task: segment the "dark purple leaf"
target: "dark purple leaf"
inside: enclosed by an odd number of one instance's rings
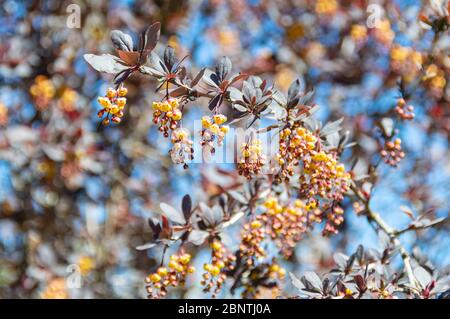
[[[131,36],[119,30],[113,30],[111,33],[111,39],[115,48],[122,51],[129,51],[127,52],[133,51],[133,42]]]

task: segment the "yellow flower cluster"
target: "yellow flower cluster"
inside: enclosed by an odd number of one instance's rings
[[[66,112],[71,112],[75,110],[75,103],[77,99],[77,92],[74,90],[70,88],[65,88],[62,93],[61,96],[58,101],[58,104],[61,109]]]
[[[193,141],[189,139],[190,134],[188,130],[183,128],[178,128],[173,131],[171,136],[171,140],[173,144],[169,154],[172,160],[176,164],[183,164],[184,168],[187,168],[188,166],[186,162],[193,159],[193,151],[194,153],[193,145]]]
[[[260,140],[253,140],[248,143],[243,143],[241,149],[241,153],[242,155],[238,163],[238,170],[239,174],[251,179],[252,175],[258,175],[261,171],[265,163],[265,157],[262,152],[263,152],[262,144]]]
[[[146,289],[148,294],[148,298],[155,298],[164,297],[167,293],[167,288],[171,286],[175,287],[184,285],[188,274],[195,272],[195,267],[190,264],[191,258],[190,254],[184,253],[186,254],[176,254],[171,256],[167,267],[159,267],[155,273],[153,273],[146,278]]]
[[[366,40],[367,36],[367,28],[363,25],[357,24],[353,24],[350,31],[351,38],[356,42],[362,42]]]
[[[349,188],[349,181],[351,177],[349,173],[345,171],[345,167],[344,164],[338,162],[334,154],[331,153],[312,151],[309,157],[303,161],[303,170],[304,174],[300,177],[300,190],[304,195],[315,196],[317,195],[324,199],[334,200],[338,202],[343,199],[343,195]]]
[[[334,14],[338,9],[338,2],[335,0],[317,0],[315,6],[315,10],[317,14],[329,14],[327,15]]]
[[[312,199],[316,196],[320,196],[324,199],[339,201],[343,199],[343,195],[348,189],[348,182],[350,178],[350,174],[345,171],[344,165],[338,162],[334,153],[329,153],[322,150],[318,151],[322,146],[315,135],[304,127],[298,127],[294,128],[285,128],[280,132],[279,151],[277,158],[280,169],[278,174],[275,179],[278,183],[284,180],[288,180],[296,173],[296,166],[303,170],[300,176],[300,193],[301,197]]]
[[[179,100],[175,98],[171,98],[167,100],[162,102],[153,102],[152,109],[153,107],[153,121],[155,124],[159,124],[159,130],[164,133],[165,138],[169,136],[168,130],[175,130],[179,122],[182,118],[182,112],[179,108]]]
[[[263,247],[262,243],[266,237],[265,216],[263,215],[258,215],[250,222],[245,224],[241,233],[241,242],[239,248],[239,252],[240,256],[245,263],[250,266],[255,264],[256,260],[261,259],[266,256],[266,252]]]
[[[104,108],[97,113],[99,118],[102,118],[106,112],[106,117],[102,120],[103,125],[108,125],[111,121],[115,123],[120,123],[123,116],[124,115],[123,110],[126,104],[126,96],[128,92],[127,88],[122,86],[116,90],[117,89],[112,88],[108,88],[107,92],[105,96],[98,97],[98,103]]]
[[[395,34],[391,27],[391,25],[388,19],[382,19],[381,21],[377,22],[376,26],[377,27],[372,29],[373,35],[376,40],[387,47],[389,47],[392,43],[395,36]]]
[[[43,75],[38,75],[35,79],[34,84],[30,88],[30,94],[33,96],[37,109],[41,111],[47,108],[50,102],[55,95],[56,91],[55,87],[53,83],[50,79]]]
[[[422,79],[430,88],[432,92],[436,97],[440,97],[441,96],[446,85],[447,84],[445,76],[445,71],[441,69],[435,64],[429,64],[425,70],[425,74]]]
[[[276,263],[273,263],[269,268],[269,277],[273,278],[284,279],[284,278],[286,274],[286,270]]]
[[[423,59],[422,54],[416,51],[411,48],[397,45],[392,48],[390,53],[391,61],[391,65],[394,71],[402,75],[407,82],[411,82],[419,73],[422,67]]]
[[[41,298],[44,299],[66,299],[69,297],[64,278],[55,278],[50,281],[44,290],[41,294]]]
[[[80,268],[81,275],[84,276],[88,275],[94,268],[95,266],[95,262],[92,257],[86,256],[81,256],[78,261],[78,264]]]
[[[225,125],[221,125],[227,121],[227,116],[220,114],[216,114],[211,117],[209,116],[203,116],[201,120],[202,126],[202,130],[200,133],[202,138],[200,143],[202,147],[208,146],[211,151],[211,153],[215,153],[214,141],[217,140],[217,145],[221,147],[226,134],[229,130],[229,127]]]
[[[317,138],[309,131],[302,127],[298,127],[293,129],[287,128],[283,129],[280,133],[279,144],[279,151],[277,155],[277,161],[280,166],[280,170],[276,179],[279,183],[283,180],[289,180],[289,178],[295,174],[295,167],[299,165],[299,161],[316,148]]]
[[[307,227],[315,222],[319,223],[322,221],[320,217],[322,213],[317,207],[317,201],[312,201],[306,204],[302,201],[298,199],[292,204],[282,205],[276,197],[269,197],[263,204],[266,210],[262,218],[266,225],[266,231],[269,237],[273,240],[280,249],[283,255],[288,258],[292,255],[293,249],[303,233],[307,231]]]
[[[8,108],[4,104],[0,102],[0,125],[6,125],[8,121]]]
[[[211,263],[206,263],[202,266],[205,271],[202,276],[203,278],[200,285],[204,286],[203,292],[210,292],[214,287],[213,299],[221,289],[226,278],[226,274],[222,271],[225,269],[233,271],[234,267],[233,263],[237,260],[235,256],[230,254],[226,256],[226,250],[222,243],[218,240],[214,240],[211,245],[212,250],[212,254]]]

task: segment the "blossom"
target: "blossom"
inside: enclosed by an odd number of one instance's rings
[[[147,293],[149,298],[157,298],[164,297],[167,293],[167,289],[170,287],[184,286],[188,275],[195,272],[195,267],[190,264],[191,259],[191,255],[186,253],[181,253],[170,256],[170,260],[167,267],[162,266],[158,268],[156,272],[149,275],[145,280]]]
[[[100,119],[106,114],[102,121],[103,125],[108,125],[111,121],[115,123],[120,123],[124,113],[123,111],[126,104],[126,99],[125,97],[128,91],[124,86],[120,86],[118,89],[108,88],[105,96],[100,96],[97,100],[103,108],[97,114]]]

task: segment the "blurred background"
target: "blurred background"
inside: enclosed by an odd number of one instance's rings
[[[85,53],[114,53],[109,31],[116,29],[132,34],[136,43],[138,31],[157,20],[162,24],[161,39],[155,51],[161,54],[167,43],[175,48],[178,58],[190,54],[185,64],[195,71],[204,66],[213,67],[218,57],[228,55],[233,63],[233,70],[260,75],[284,93],[298,74],[304,75],[308,86],[316,90],[314,101],[321,109],[314,116],[323,121],[345,118],[343,125],[357,145],[344,153],[343,160],[349,168],[355,155],[360,159],[354,169],[363,171],[376,159],[380,147],[380,133],[375,124],[386,115],[390,117],[399,97],[398,78],[413,87],[406,103],[414,106],[415,120],[397,122],[397,135],[407,156],[394,168],[381,163],[372,205],[393,227],[404,228],[410,219],[405,212],[440,217],[448,217],[450,189],[449,131],[450,127],[449,42],[448,30],[439,34],[426,28],[425,18],[448,14],[440,11],[429,1],[396,0],[390,1],[284,0],[276,1],[254,0],[191,0],[142,1],[138,0],[48,1],[16,1],[4,0],[0,9],[0,298],[145,298],[144,277],[153,271],[161,254],[160,250],[136,251],[135,247],[149,240],[150,234],[146,221],[164,201],[179,208],[181,197],[188,192],[195,202],[208,200],[238,178],[233,165],[191,164],[189,171],[173,165],[167,153],[170,146],[152,123],[151,102],[162,98],[154,93],[155,81],[135,74],[125,83],[129,91],[126,111],[122,124],[102,127],[96,114],[101,108],[96,99],[112,84],[112,78],[94,71],[82,58]],[[333,252],[351,253],[359,244],[378,248],[377,235],[364,218],[356,216],[350,201],[344,203],[346,221],[338,235],[329,238],[321,237],[320,228],[306,236],[299,244],[294,258],[284,265],[292,272],[314,269],[319,272],[333,267]],[[436,267],[445,268],[450,262],[449,225],[441,225],[435,229],[405,234],[401,239],[408,249],[418,255],[424,253]],[[170,297],[207,297],[191,281],[185,289],[175,290]],[[188,109],[184,122],[195,121],[208,111],[206,105],[194,103]],[[67,289],[65,279],[74,271],[81,274],[80,288]],[[209,253],[200,251],[194,261],[199,269]],[[70,19],[79,8],[80,27]],[[286,282],[286,295],[292,294],[292,287]],[[225,289],[220,297],[239,297],[227,295]]]

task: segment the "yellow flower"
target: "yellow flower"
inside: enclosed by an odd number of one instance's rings
[[[277,203],[277,199],[274,197],[270,197],[265,201],[264,206],[269,209],[274,208]]]
[[[280,266],[278,264],[274,264],[270,266],[270,271],[273,272],[278,272],[280,270]]]
[[[56,278],[52,280],[51,280],[45,289],[41,294],[41,298],[44,299],[66,299],[69,297],[68,294],[66,287],[65,280],[64,278]]]
[[[394,47],[391,52],[391,59],[397,61],[402,61],[406,60],[409,55],[410,52],[408,48],[400,46],[396,46],[398,47]]]
[[[350,33],[352,38],[356,41],[364,40],[367,36],[367,30],[365,26],[356,24],[352,26]]]
[[[195,267],[193,266],[189,266],[187,270],[188,273],[194,273],[195,271]]]
[[[179,110],[177,109],[173,111],[172,119],[176,121],[177,121],[181,120],[182,116],[182,112]]]
[[[119,107],[117,105],[113,105],[109,108],[109,112],[112,114],[117,114],[115,113],[119,112]]]
[[[209,272],[210,272],[212,276],[217,276],[220,272],[220,268],[216,266],[211,266],[209,270]]]
[[[305,206],[305,204],[300,199],[296,199],[294,203],[295,207],[300,208],[304,208]]]
[[[161,268],[158,268],[157,273],[159,276],[163,277],[167,275],[168,273],[168,272],[167,268],[163,267],[159,267]]]
[[[153,102],[152,104],[152,108],[155,110],[160,110],[160,103],[156,102]]]
[[[83,256],[79,258],[78,264],[80,268],[80,271],[83,276],[88,274],[94,267],[95,265],[94,261],[91,257],[87,256]]]
[[[216,251],[220,250],[222,248],[222,244],[218,241],[214,241],[211,245],[212,249]]]
[[[220,131],[224,133],[225,134],[229,132],[229,127],[227,126],[222,126],[220,129]]]
[[[436,88],[442,89],[446,84],[446,79],[442,76],[435,76],[431,81],[431,85]]]
[[[159,106],[160,110],[164,112],[168,112],[172,110],[172,105],[166,101],[166,102],[160,104]]]
[[[105,108],[109,108],[111,105],[111,103],[109,99],[105,97],[98,97],[98,101],[101,106]]]
[[[211,125],[211,121],[210,117],[206,116],[203,116],[201,120],[202,124],[203,127],[207,129],[209,129],[210,125]]]
[[[111,88],[108,88],[107,92],[106,96],[107,94],[107,97],[111,99],[116,97],[117,93],[115,89]]]
[[[262,223],[260,221],[256,220],[252,222],[250,226],[251,226],[252,229],[256,229],[262,227]]]
[[[154,283],[159,282],[161,280],[161,276],[155,273],[151,275],[150,276],[150,280]]]
[[[188,264],[190,262],[191,256],[189,254],[185,254],[181,256],[180,259],[180,263],[184,265]]]
[[[318,14],[331,14],[335,12],[338,8],[338,2],[335,0],[317,0],[316,4],[315,9]]]
[[[119,87],[118,94],[121,98],[122,97],[126,96],[128,92],[127,88],[123,87],[121,87],[120,89]]]
[[[217,114],[213,116],[213,119],[216,124],[220,125],[226,122],[227,121],[227,117],[221,114]]]
[[[210,129],[211,132],[215,134],[218,134],[220,131],[220,129],[218,125],[216,124],[212,124],[209,129]]]
[[[126,104],[126,98],[122,97],[121,97],[117,99],[117,104],[120,109],[123,109]]]
[[[323,152],[319,152],[321,153],[317,153],[313,158],[314,161],[319,162],[323,162],[327,160],[328,158],[328,156]]]
[[[172,108],[174,109],[178,107],[179,106],[179,102],[178,99],[168,99],[167,102],[171,107]]]

